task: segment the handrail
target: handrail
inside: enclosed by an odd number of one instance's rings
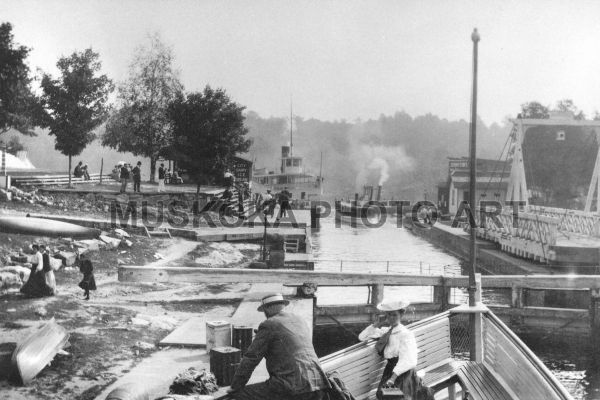
[[[468,287],[468,277],[463,275],[457,276],[380,273],[323,271],[265,270],[222,268],[168,267],[121,266],[118,269],[120,281],[180,281],[190,283],[196,282],[211,283],[223,283],[244,281],[250,283],[276,283],[288,285],[301,285],[307,282],[314,282],[322,286],[364,286],[378,284],[383,284],[387,286],[429,286]],[[482,288],[509,288],[546,289],[600,289],[600,275],[507,275],[489,276],[483,275],[482,280]]]
[[[488,312],[483,315],[483,317],[490,320],[521,352],[536,369],[552,388],[554,392],[558,394],[560,397],[566,400],[572,400],[572,397],[554,375],[542,362],[525,344],[517,335],[513,332],[492,312]]]

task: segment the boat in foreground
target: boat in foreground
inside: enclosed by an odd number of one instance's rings
[[[13,370],[21,379],[24,385],[29,384],[38,373],[50,363],[56,354],[64,348],[67,343],[69,336],[67,331],[52,319],[43,325],[24,340],[18,344],[12,355],[11,362]]]
[[[545,399],[573,399],[564,387],[525,344],[497,317],[483,305],[479,304],[475,307],[461,306],[407,326],[415,333],[419,351],[417,370],[423,381],[437,393],[436,398],[447,398],[452,400],[460,398],[477,399]],[[375,340],[368,342],[363,342],[321,358],[321,364],[326,372],[336,371],[357,400],[374,398],[386,361],[375,352]],[[475,337],[470,336],[469,321],[474,315],[478,326]],[[470,354],[468,349],[474,341],[476,354]]]
[[[87,238],[97,238],[100,234],[100,230],[81,226],[69,223],[42,218],[26,217],[0,217],[0,232],[22,234],[58,237],[67,237],[84,239]]]

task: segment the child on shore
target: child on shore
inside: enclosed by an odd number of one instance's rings
[[[87,259],[82,254],[80,257],[80,266],[79,268],[81,273],[83,274],[83,278],[79,285],[84,291],[84,300],[89,300],[89,294],[90,290],[96,290],[96,286],[95,279],[93,273],[93,266],[91,260]]]

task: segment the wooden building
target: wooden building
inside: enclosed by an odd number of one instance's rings
[[[446,181],[438,184],[438,207],[443,214],[455,214],[461,202],[469,200],[469,169],[467,157],[449,157],[448,177]],[[480,200],[494,200],[504,202],[506,196],[511,167],[509,163],[504,161],[484,159],[477,159],[477,189],[476,198]]]

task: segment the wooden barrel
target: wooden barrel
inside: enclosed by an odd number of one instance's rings
[[[215,376],[217,380],[217,384],[220,386],[226,386],[230,385],[235,372],[236,367],[238,366],[241,359],[241,351],[237,348],[226,346],[221,347],[215,347],[210,350],[210,370]]]
[[[107,395],[106,400],[150,400],[145,386],[132,383],[128,383],[130,384],[125,384],[113,390]]]
[[[232,337],[232,347],[239,348],[241,353],[242,358],[246,352],[252,341],[253,335],[253,328],[250,326],[233,326]]]

